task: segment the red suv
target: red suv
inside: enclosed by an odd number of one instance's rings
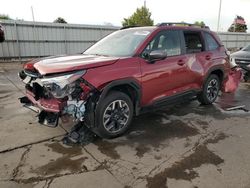
[[[20,78],[26,83],[26,97],[19,99],[25,106],[38,112],[39,122],[52,127],[57,126],[59,117],[64,121],[66,117],[70,116],[79,124],[86,126],[99,136],[109,138],[121,135],[128,129],[133,117],[158,106],[171,104],[196,97],[203,104],[211,104],[216,100],[219,91],[230,69],[228,58],[225,48],[215,33],[206,28],[200,28],[190,25],[181,26],[171,23],[163,23],[156,26],[127,28],[112,33],[95,44],[79,55],[57,56],[34,60],[24,65],[24,69],[19,74]]]

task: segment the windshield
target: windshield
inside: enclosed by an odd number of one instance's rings
[[[247,46],[242,49],[242,51],[250,51],[250,45]]]
[[[120,30],[113,33],[104,38],[92,46],[83,53],[83,54],[92,55],[101,55],[106,56],[123,57],[132,56],[137,48],[153,30],[155,28],[132,28],[130,29]]]

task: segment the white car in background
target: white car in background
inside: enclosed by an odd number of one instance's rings
[[[244,80],[247,81],[250,79],[250,44],[240,50],[231,54],[230,57],[231,66],[232,65],[236,65],[240,67],[243,71],[244,75]]]

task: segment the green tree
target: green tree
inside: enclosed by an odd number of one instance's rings
[[[133,13],[133,15],[127,18],[124,18],[124,20],[122,22],[123,27],[132,26],[151,26],[155,23],[154,22],[151,18],[151,13],[148,8],[147,8],[144,6],[140,8],[136,8],[138,9]]]
[[[228,32],[246,32],[247,30],[247,26],[245,21],[243,17],[239,16],[236,16],[236,17],[231,25],[228,30]]]
[[[60,17],[58,17],[55,21],[54,19],[54,23],[67,23],[64,18]]]
[[[1,19],[4,20],[12,20],[8,15],[4,14],[0,14],[0,21]]]
[[[202,21],[197,21],[193,24],[201,27],[205,27],[207,25]]]

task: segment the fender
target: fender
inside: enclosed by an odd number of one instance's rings
[[[134,88],[137,93],[140,99],[141,95],[141,87],[140,85],[135,79],[131,78],[124,78],[126,79],[121,79],[113,81],[107,84],[102,91],[100,97],[100,99],[103,99],[112,88],[116,86],[127,85],[132,86],[130,87]]]
[[[139,83],[133,78],[127,78],[123,79],[117,80],[111,82],[105,86],[101,93],[99,100],[99,101],[103,100],[111,89],[117,86],[125,85],[129,85],[130,86],[136,91],[136,95],[137,99],[135,101],[135,115],[138,115],[140,110],[140,103],[142,94],[141,93],[141,87]]]
[[[100,104],[100,101],[104,99],[107,95],[109,91],[113,88],[117,86],[126,85],[128,85],[135,89],[137,95],[137,99],[135,101],[135,107],[134,105],[135,110],[135,114],[136,116],[139,115],[140,109],[141,91],[141,87],[140,85],[135,79],[131,78],[126,78],[124,79],[116,80],[109,83],[99,92],[95,92],[95,94],[91,96],[86,105],[86,111],[87,113],[85,117],[85,124],[88,128],[92,128],[93,131],[96,126],[95,118],[97,110]]]
[[[225,70],[223,69],[225,69],[223,65],[217,65],[215,66],[214,66],[208,70],[204,78],[203,83],[204,85],[204,83],[211,74],[212,72],[218,70],[222,71],[223,76],[222,83],[226,77]]]

